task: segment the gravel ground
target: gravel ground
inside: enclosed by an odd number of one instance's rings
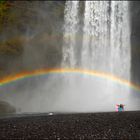
[[[140,111],[135,111],[129,112],[125,111],[127,112],[119,112],[97,113],[87,113],[65,114],[58,114],[50,115],[46,114],[26,115],[19,115],[0,118],[0,139],[9,138],[18,138],[23,139],[32,138],[59,139],[57,140],[64,139],[140,139]]]

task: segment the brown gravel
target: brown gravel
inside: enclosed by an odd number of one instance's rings
[[[129,112],[125,111],[127,112],[119,112],[97,113],[88,113],[66,114],[56,114],[52,115],[44,114],[22,115],[15,115],[7,117],[0,118],[0,139],[9,138],[16,138],[24,139],[31,138],[36,139],[34,138],[56,139],[60,140],[61,139],[111,139],[140,139],[140,111],[135,111]]]

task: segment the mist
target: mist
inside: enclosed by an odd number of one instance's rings
[[[96,112],[115,111],[115,105],[121,103],[125,104],[125,110],[139,110],[139,102],[138,98],[131,98],[132,90],[130,93],[130,87],[123,85],[118,84],[112,81],[93,77],[85,75],[84,78],[82,74],[51,74],[44,76],[39,76],[19,81],[0,87],[1,92],[0,97],[3,100],[7,102],[16,109],[16,113],[23,113],[54,112],[58,113],[63,112],[67,113],[70,112]],[[64,79],[64,76],[69,79]],[[132,91],[135,92],[137,91]]]

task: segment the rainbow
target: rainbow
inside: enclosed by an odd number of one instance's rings
[[[10,75],[1,79],[0,80],[0,86],[2,86],[9,83],[20,80],[27,78],[30,78],[35,76],[51,74],[57,74],[76,73],[83,74],[96,77],[104,79],[110,80],[117,83],[127,86],[139,91],[140,93],[140,86],[127,80],[117,77],[111,74],[98,71],[93,70],[79,69],[62,68],[56,68],[52,69],[41,69],[29,71],[26,71],[15,74]]]

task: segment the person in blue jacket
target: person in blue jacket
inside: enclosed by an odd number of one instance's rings
[[[118,110],[119,112],[124,111],[124,106],[125,105],[121,104],[118,106]]]

